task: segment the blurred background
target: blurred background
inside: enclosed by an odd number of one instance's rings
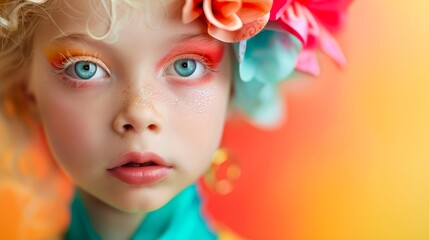
[[[284,87],[288,109],[288,122],[277,131],[268,132],[259,130],[246,123],[243,119],[236,118],[227,125],[223,145],[231,149],[241,163],[242,175],[231,194],[223,196],[208,192],[208,210],[215,218],[221,220],[241,235],[250,239],[375,239],[399,239],[406,240],[429,239],[429,54],[429,0],[402,1],[392,0],[355,0],[349,10],[349,19],[338,39],[348,58],[348,67],[342,70],[325,56],[320,54],[322,76],[317,78],[299,74]]]
[[[424,240],[429,239],[429,76],[429,0],[402,1],[392,0],[356,0],[350,7],[348,22],[338,38],[348,58],[348,68],[340,69],[324,55],[320,55],[322,75],[318,78],[300,74],[285,84],[283,89],[288,113],[288,122],[276,131],[265,131],[255,128],[239,117],[233,119],[227,124],[222,145],[232,150],[241,165],[242,175],[235,183],[233,192],[224,196],[206,190],[207,210],[213,216],[247,239],[330,240],[368,240],[401,239]],[[67,210],[62,203],[71,196],[70,184],[60,176],[48,175],[55,166],[39,162],[49,153],[37,151],[42,143],[35,141],[34,146],[20,157],[34,160],[19,166],[23,173],[57,183],[45,194],[34,194],[30,188],[12,181],[0,181],[0,226],[2,239],[36,239],[51,234],[67,224]],[[59,193],[60,197],[50,196],[51,192]],[[2,167],[11,163],[2,161]]]

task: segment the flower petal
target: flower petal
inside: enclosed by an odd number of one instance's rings
[[[239,71],[240,79],[245,82],[248,82],[254,79],[255,71],[256,71],[255,66],[251,63],[253,62],[245,61],[240,64],[239,65]]]
[[[241,9],[237,12],[237,14],[240,18],[244,24],[251,22],[264,16],[268,13],[269,13],[272,6],[272,0],[243,0],[243,5]]]
[[[263,40],[260,36],[254,37],[262,40],[254,44],[255,48],[251,56],[247,57],[254,59],[254,65],[259,69],[256,73],[255,77],[258,81],[269,82],[273,84],[284,80],[293,73],[295,69],[297,57],[301,49],[301,43],[297,38],[290,34],[278,34],[274,33],[270,38],[265,39],[266,43],[264,44]],[[253,38],[248,41],[252,43]]]
[[[339,45],[335,39],[336,38],[333,38],[329,32],[324,29],[321,29],[321,33],[319,39],[322,50],[330,57],[341,67],[345,67],[346,65],[346,59]]]
[[[336,31],[340,29],[344,23],[347,8],[353,0],[298,0],[303,5],[317,18],[318,22],[330,31]]]
[[[292,2],[294,0],[274,0],[273,3],[270,13],[270,21],[273,21],[278,20],[283,13],[288,7]]]
[[[254,36],[264,29],[264,27],[268,21],[269,18],[269,14],[266,14],[263,18],[255,20],[255,21],[245,24],[242,28],[236,31],[230,31],[219,28],[216,27],[210,24],[209,23],[208,30],[208,34],[221,41],[226,42],[239,42],[250,38]]]
[[[261,101],[258,109],[252,113],[251,117],[253,121],[257,124],[262,127],[269,128],[274,128],[282,123],[285,119],[285,114],[286,112],[282,103],[282,97],[278,91],[278,86],[272,85],[266,85],[262,87],[260,91]]]
[[[235,71],[234,90],[234,102],[249,116],[253,123],[259,126],[266,127],[273,126],[280,123],[284,118],[285,113],[282,99],[279,92],[279,84],[290,76],[293,72],[296,62],[296,58],[302,47],[301,43],[296,37],[289,33],[282,33],[271,31],[264,31],[247,41],[245,57],[242,62],[237,66],[239,69]],[[240,43],[235,43],[234,48],[240,48]]]
[[[243,62],[245,53],[246,51],[247,44],[247,40],[242,40],[244,41],[241,41],[235,45],[234,46],[234,51],[237,59],[240,64]]]
[[[289,6],[288,8],[283,14],[277,22],[281,26],[290,32],[298,38],[305,45],[307,41],[309,33],[309,26],[307,18],[302,8],[299,4],[295,3],[295,4]]]
[[[209,23],[215,26],[215,27],[223,29],[229,31],[235,31],[241,28],[243,25],[239,17],[235,14],[233,14],[229,16],[224,16],[221,14],[215,14],[217,9],[213,10],[212,0],[204,0],[203,4],[203,8],[205,16]]]
[[[310,74],[314,76],[319,76],[320,74],[320,68],[316,54],[315,50],[311,50],[305,49],[299,54],[295,68],[300,71],[303,72]]]
[[[182,9],[182,22],[186,24],[191,22],[198,18],[203,12],[202,8],[202,4],[203,0],[186,0],[186,1],[183,8]]]
[[[242,6],[242,1],[240,0],[213,0],[213,6],[212,8],[216,11],[220,13],[224,16],[227,17],[231,16],[235,14],[239,11]]]

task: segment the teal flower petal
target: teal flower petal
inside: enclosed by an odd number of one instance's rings
[[[241,80],[245,82],[251,81],[254,77],[256,73],[255,68],[252,63],[253,62],[247,62],[239,65],[239,72]]]
[[[278,123],[285,114],[283,112],[282,100],[279,94],[278,89],[281,82],[285,80],[293,73],[298,55],[302,48],[301,42],[297,38],[290,34],[270,31],[265,30],[247,41],[246,51],[241,63],[236,63],[236,71],[234,84],[235,88],[235,92],[234,101],[256,124],[264,126],[271,125]],[[238,43],[234,47],[238,48]]]

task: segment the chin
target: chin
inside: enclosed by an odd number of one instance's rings
[[[131,213],[141,213],[154,211],[164,206],[164,205],[169,202],[167,201],[163,202],[151,203],[143,203],[141,202],[124,206],[118,206],[120,207],[112,206],[124,212]]]
[[[126,212],[133,213],[148,212],[156,210],[162,207],[170,201],[176,194],[162,193],[154,193],[145,191],[144,194],[140,193],[141,194],[129,194],[128,196],[122,195],[120,199],[111,199],[114,201],[107,204],[119,210]]]

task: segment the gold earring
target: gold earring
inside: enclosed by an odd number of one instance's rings
[[[208,188],[217,193],[223,195],[227,194],[231,192],[233,187],[233,182],[238,179],[241,174],[241,170],[237,161],[233,158],[228,150],[224,148],[219,148],[215,153],[211,165],[208,170],[205,174],[203,178],[205,184]]]

